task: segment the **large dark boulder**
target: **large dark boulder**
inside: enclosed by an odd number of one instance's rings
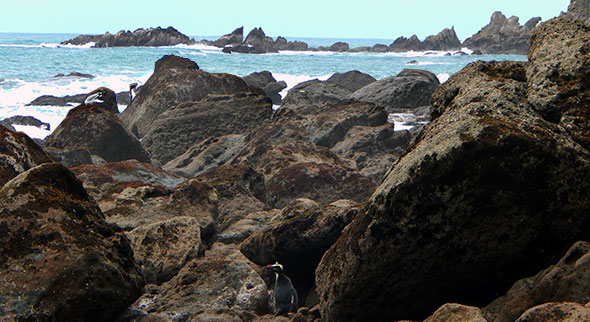
[[[353,93],[348,89],[334,82],[326,82],[315,79],[301,83],[290,89],[282,102],[282,108],[287,108],[295,110],[310,106],[315,106],[319,108],[328,104],[334,103],[338,103],[345,100]]]
[[[115,93],[106,88],[100,88],[88,94],[90,95],[98,91],[105,92],[104,104],[90,106],[83,104],[69,111],[66,117],[62,122],[46,140],[46,147],[70,150],[81,149],[87,149],[91,154],[96,155],[107,161],[111,162],[135,159],[144,162],[150,162],[150,157],[142,147],[139,141],[125,126],[114,111],[118,112]]]
[[[135,134],[140,138],[144,136],[153,122],[157,120],[159,115],[168,109],[183,103],[199,101],[210,94],[233,94],[253,91],[240,77],[228,74],[217,74],[201,71],[196,63],[188,59],[168,54],[156,62],[154,72],[128,107],[120,116],[124,124]]]
[[[181,104],[164,112],[151,124],[142,140],[142,144],[150,154],[152,158],[164,164],[186,152],[191,146],[209,137],[216,137],[231,134],[240,134],[249,132],[269,118],[272,113],[272,103],[267,96],[251,93],[211,96],[196,102]]]
[[[405,69],[397,75],[381,79],[362,88],[350,95],[351,99],[374,103],[385,107],[390,112],[400,109],[412,109],[423,106],[429,106],[432,94],[440,84],[436,75],[428,71],[412,69]]]
[[[0,126],[0,186],[1,186],[19,174],[24,172],[40,164],[48,162],[53,162],[52,158],[44,152],[42,148],[24,133],[12,131],[3,126]]]
[[[527,52],[532,31],[537,24],[542,20],[539,17],[531,18],[525,25],[521,26],[518,17],[514,16],[507,18],[501,12],[497,11],[492,14],[491,19],[489,24],[485,26],[477,33],[463,42],[463,47],[467,47],[473,50],[479,50],[485,54],[516,54],[525,55]]]
[[[45,163],[29,170],[12,179],[0,189],[0,238],[0,269],[2,302],[0,306],[0,319],[14,321],[100,321],[111,320],[139,297],[142,292],[143,278],[133,258],[133,252],[125,235],[114,226],[107,224],[97,204],[87,193],[80,182],[69,170],[59,163]]]
[[[587,214],[590,204],[586,191],[590,188],[590,152],[576,141],[576,134],[562,130],[578,121],[564,119],[559,126],[546,120],[527,99],[536,90],[527,83],[527,70],[543,69],[534,60],[530,63],[512,62],[473,63],[454,75],[433,94],[433,122],[427,126],[409,151],[395,163],[364,209],[352,222],[334,245],[324,256],[315,273],[323,319],[329,321],[368,319],[378,321],[403,319],[422,320],[443,303],[457,302],[477,306],[485,305],[523,276],[530,276],[554,262],[577,240],[587,240],[590,236],[590,219]],[[581,39],[568,20],[555,20],[545,24],[554,34],[543,41],[564,45]],[[556,56],[552,63],[556,66],[573,58],[566,50],[566,55]],[[576,74],[579,85],[584,83],[584,74]],[[570,89],[561,87],[565,95]]]
[[[96,43],[92,46],[97,48],[110,47],[119,47],[142,46],[154,47],[163,46],[172,46],[180,44],[190,44],[195,42],[171,26],[165,29],[158,27],[156,28],[150,28],[146,29],[140,28],[132,32],[122,30],[113,35],[107,32],[103,35],[82,35],[72,39],[65,41],[60,44],[65,45],[69,44],[74,45],[83,45],[92,42]]]
[[[353,92],[358,90],[363,87],[376,81],[376,79],[370,75],[356,70],[352,70],[345,73],[336,73],[331,76],[327,81],[335,83]]]

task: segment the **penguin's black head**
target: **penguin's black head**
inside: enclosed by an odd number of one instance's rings
[[[88,94],[83,104],[90,107],[97,107],[99,106],[116,113],[118,113],[117,101],[116,100],[116,95],[113,91],[105,87],[101,87],[94,90]]]
[[[283,265],[282,265],[277,262],[274,264],[270,264],[266,266],[266,268],[271,269],[273,272],[278,273],[283,272]]]

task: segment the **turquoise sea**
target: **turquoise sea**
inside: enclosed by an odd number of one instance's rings
[[[526,56],[513,55],[445,56],[446,52],[367,53],[301,52],[283,52],[276,54],[253,55],[243,54],[223,54],[218,48],[201,45],[163,47],[89,48],[82,46],[58,46],[60,42],[73,38],[79,34],[56,34],[0,33],[0,119],[16,115],[30,115],[51,124],[52,130],[60,123],[71,107],[49,107],[25,106],[40,95],[62,96],[86,93],[99,86],[106,86],[117,92],[128,90],[128,85],[133,82],[145,83],[153,71],[154,64],[161,56],[172,54],[188,58],[194,61],[204,70],[210,72],[223,72],[244,76],[253,72],[266,70],[271,71],[277,80],[285,80],[290,88],[300,82],[315,78],[326,79],[334,73],[356,70],[369,74],[378,79],[396,74],[405,68],[417,68],[430,71],[437,75],[442,82],[469,63],[476,60],[527,60]],[[371,46],[377,43],[390,44],[394,39],[334,39],[285,37],[289,40],[306,41],[311,47],[328,46],[338,41],[345,41],[352,47]],[[75,71],[96,76],[92,79],[74,77],[52,78],[57,74],[68,74]],[[214,40],[219,36],[190,36],[196,40],[205,39]]]

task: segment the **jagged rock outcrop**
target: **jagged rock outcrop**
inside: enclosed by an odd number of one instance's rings
[[[352,70],[345,73],[336,73],[331,76],[327,81],[335,83],[353,92],[354,92],[365,86],[370,84],[376,81],[376,79],[370,75],[356,70]]]
[[[285,38],[280,36],[275,40],[275,48],[280,51],[305,51],[309,50],[309,47],[307,43],[300,41],[289,41]]]
[[[40,164],[48,162],[53,162],[53,159],[36,143],[24,133],[12,131],[3,126],[0,126],[0,187],[16,176]]]
[[[232,95],[211,95],[197,102],[185,103],[169,109],[162,113],[148,128],[142,140],[142,145],[154,160],[164,164],[183,154],[197,142],[198,143],[210,137],[218,137],[231,134],[240,134],[247,133],[269,119],[272,113],[272,102],[267,96],[253,93],[243,93]]]
[[[278,81],[273,77],[271,72],[267,71],[263,71],[261,72],[255,72],[243,77],[244,81],[250,86],[254,86],[262,89],[271,99],[274,105],[281,105],[282,99],[279,93],[288,86],[285,81],[276,82]]]
[[[88,96],[100,92],[105,103],[90,105],[83,104],[70,110],[64,120],[46,139],[45,147],[69,150],[86,149],[91,153],[107,161],[112,162],[134,159],[144,162],[150,162],[150,157],[141,145],[138,139],[131,133],[127,129],[117,116],[118,111],[115,93],[106,88],[100,88],[88,94]]]
[[[531,34],[535,26],[541,21],[540,17],[531,18],[524,26],[520,25],[518,17],[514,16],[507,18],[501,12],[497,11],[492,14],[490,23],[484,27],[477,33],[463,42],[463,47],[467,47],[473,50],[479,50],[485,54],[513,54],[526,55],[530,40]]]
[[[143,46],[151,47],[168,46],[172,46],[180,44],[191,44],[195,42],[187,36],[181,33],[173,27],[169,27],[165,29],[159,27],[155,28],[150,28],[146,29],[140,28],[132,32],[122,30],[113,35],[108,32],[102,35],[81,35],[75,38],[62,42],[61,45],[83,45],[89,43],[94,43],[93,47],[97,48],[108,47],[120,47]]]
[[[400,37],[398,38],[389,46],[388,51],[397,52],[418,51],[435,50],[439,51],[450,50],[457,50],[461,48],[461,43],[459,40],[453,27],[450,29],[446,28],[437,34],[426,37],[424,41],[420,41],[416,35],[411,36],[410,38]]]
[[[590,1],[586,0],[571,0],[570,4],[566,13],[561,14],[574,19],[575,19],[587,25],[590,25]]]
[[[590,220],[586,214],[590,204],[585,192],[590,188],[590,151],[576,141],[576,133],[564,130],[585,119],[583,115],[577,120],[562,118],[559,126],[545,119],[532,102],[543,96],[544,88],[534,86],[536,73],[549,65],[534,59],[529,62],[477,62],[469,65],[446,81],[433,95],[433,122],[427,126],[409,151],[397,161],[367,204],[323,258],[316,271],[316,282],[324,321],[367,319],[378,321],[402,319],[423,319],[443,303],[456,302],[478,306],[484,305],[522,276],[530,276],[554,262],[576,241],[589,239]],[[575,48],[584,38],[580,25],[562,17],[546,23],[537,30],[542,33],[551,30],[552,37],[535,36],[540,42]],[[565,64],[576,57],[586,62],[587,56],[566,50],[554,56],[552,66],[571,66],[567,74],[556,72],[553,81],[584,84],[586,75],[574,72],[576,64]],[[569,99],[583,100],[584,91],[573,91]],[[571,87],[558,87],[559,96],[567,97]],[[559,100],[548,103],[561,106]]]
[[[228,45],[238,44],[242,44],[243,40],[244,28],[243,26],[238,28],[237,28],[229,34],[224,35],[215,41],[211,42],[207,42],[211,45],[222,48]]]
[[[225,95],[249,92],[254,91],[238,76],[227,74],[217,74],[201,71],[196,63],[188,59],[168,54],[156,62],[154,72],[125,111],[121,113],[120,117],[124,124],[139,138],[145,136],[153,122],[159,119],[159,115],[171,108],[183,103],[196,102],[211,94]]]
[[[255,54],[274,53],[279,52],[275,45],[275,41],[271,38],[266,36],[266,35],[260,26],[259,28],[255,28],[250,31],[243,42],[244,43],[232,43],[225,46],[223,52],[228,53],[236,52],[239,53]]]
[[[429,106],[432,94],[440,84],[437,77],[432,73],[424,70],[410,69],[404,69],[398,75],[384,78],[370,84],[358,90],[350,95],[351,99],[374,103],[385,107],[387,111],[391,113],[400,109],[413,109],[423,106]]]
[[[107,224],[97,204],[87,193],[80,182],[69,170],[59,163],[45,163],[22,173],[5,184],[0,190],[0,239],[0,292],[2,299],[0,306],[0,320],[43,321],[58,321],[63,320],[94,321],[111,320],[140,296],[144,282],[138,266],[134,262],[132,251],[127,238],[117,227]]]

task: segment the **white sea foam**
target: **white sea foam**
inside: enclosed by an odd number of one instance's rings
[[[73,103],[69,106],[25,106],[38,97],[44,95],[49,95],[59,97],[67,95],[74,95],[87,93],[96,88],[103,86],[107,87],[116,92],[128,91],[130,83],[137,82],[141,84],[145,83],[152,74],[149,73],[142,76],[138,77],[123,74],[121,75],[99,76],[91,79],[76,77],[67,77],[53,78],[39,82],[28,82],[18,79],[9,79],[2,82],[14,84],[8,88],[0,87],[0,119],[18,115],[32,116],[44,122],[50,123],[52,132],[58,126],[71,108],[77,104]]]
[[[51,131],[34,126],[28,125],[13,125],[16,131],[25,133],[30,137],[32,138],[43,139],[50,134],[51,134]]]
[[[334,74],[328,74],[319,76],[299,75],[294,75],[277,73],[273,73],[273,77],[278,81],[284,81],[287,83],[287,87],[279,93],[283,99],[287,95],[288,91],[297,85],[303,82],[315,79],[322,80],[326,80]]]
[[[296,51],[282,50],[284,51],[279,51],[279,53],[272,53],[268,55],[312,55],[323,56],[334,55],[335,53],[336,52],[328,51]]]
[[[446,73],[440,73],[436,75],[438,79],[441,84],[445,82],[450,78],[450,74]]]

